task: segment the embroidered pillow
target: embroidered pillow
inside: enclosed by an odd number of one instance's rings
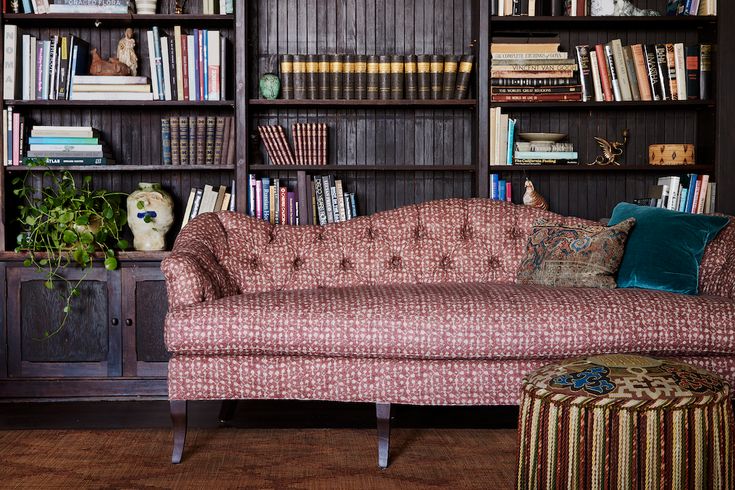
[[[615,276],[622,261],[628,236],[635,223],[635,219],[628,219],[612,227],[598,226],[565,225],[540,218],[535,222],[528,242],[525,256],[521,262],[517,275],[517,281],[521,284],[535,284],[552,286],[589,287],[612,289],[616,287]]]

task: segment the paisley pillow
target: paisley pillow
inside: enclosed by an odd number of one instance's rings
[[[616,287],[615,276],[622,261],[628,236],[636,221],[632,218],[610,227],[594,226],[566,225],[541,218],[535,222],[527,244],[526,254],[521,262],[517,275],[517,282],[521,284],[536,284],[552,286],[585,287],[612,289]]]

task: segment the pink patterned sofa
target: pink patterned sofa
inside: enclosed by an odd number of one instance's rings
[[[162,264],[170,300],[165,329],[167,347],[173,355],[169,364],[169,395],[175,431],[173,462],[180,462],[186,435],[186,400],[301,399],[378,403],[379,465],[387,465],[389,404],[472,405],[517,405],[522,375],[550,361],[593,353],[638,352],[675,357],[715,371],[735,383],[735,225],[730,225],[707,249],[701,268],[701,296],[685,296],[653,291],[556,288],[515,285],[516,273],[533,221],[542,216],[567,223],[584,222],[531,208],[485,199],[435,201],[328,226],[276,226],[235,213],[206,214],[192,221],[179,235],[172,254]]]

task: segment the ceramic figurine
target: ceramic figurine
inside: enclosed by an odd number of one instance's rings
[[[131,76],[131,70],[129,66],[114,57],[110,57],[107,61],[103,60],[96,49],[91,50],[91,59],[92,59],[89,70],[89,74],[93,76]]]
[[[132,76],[137,76],[138,63],[138,59],[134,49],[136,45],[136,42],[133,37],[133,32],[132,28],[126,28],[125,35],[118,43],[117,55],[117,59],[129,67]]]
[[[278,76],[272,73],[266,73],[261,77],[259,85],[261,94],[265,99],[272,100],[277,99],[279,95],[280,91],[280,80]]]
[[[135,2],[136,8],[136,12],[139,14],[154,15],[156,12],[156,8],[157,0],[136,0]]]
[[[525,183],[525,187],[526,191],[523,197],[523,201],[524,205],[542,209],[543,210],[549,210],[549,205],[545,198],[538,193],[535,189],[534,185],[530,179],[526,179]]]
[[[590,10],[591,16],[658,16],[661,14],[654,10],[642,9],[635,7],[630,0],[591,0]]]
[[[630,133],[628,129],[623,130],[623,142],[612,142],[600,137],[593,137],[603,151],[603,155],[597,157],[596,160],[588,165],[601,165],[599,166],[614,165],[618,166],[621,164],[617,161],[622,155]]]
[[[158,251],[165,250],[165,236],[170,229],[174,220],[173,211],[174,205],[172,197],[166,192],[162,190],[160,184],[152,183],[140,183],[138,190],[130,194],[127,199],[128,224],[134,236],[134,248],[139,251]]]

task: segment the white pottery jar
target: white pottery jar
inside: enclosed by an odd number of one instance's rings
[[[136,10],[136,14],[144,14],[151,15],[156,14],[156,8],[157,0],[135,0]]]
[[[174,219],[173,211],[174,203],[171,195],[162,190],[160,184],[150,183],[140,183],[138,189],[127,197],[128,224],[134,236],[134,248],[139,251],[158,251],[165,250],[165,236],[172,226]]]

